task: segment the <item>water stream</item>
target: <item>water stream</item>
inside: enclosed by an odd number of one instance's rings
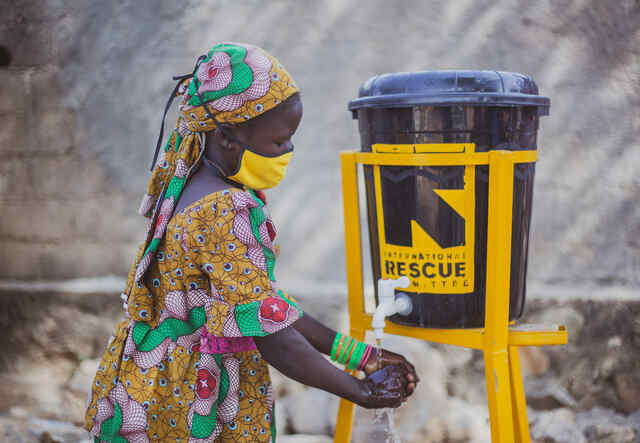
[[[386,436],[385,443],[402,443],[394,426],[395,414],[395,410],[392,408],[383,408],[374,410],[374,424],[379,424],[383,425]],[[377,370],[381,369],[382,343],[382,339],[376,339],[377,350],[376,348],[378,365]]]

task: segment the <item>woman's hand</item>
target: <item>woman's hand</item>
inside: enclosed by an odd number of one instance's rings
[[[389,366],[374,372],[361,381],[361,394],[355,399],[355,403],[362,407],[369,409],[386,408],[386,407],[397,408],[403,403],[407,395],[408,377],[407,369],[404,366]]]
[[[404,369],[406,372],[407,383],[405,397],[410,396],[414,391],[417,383],[419,379],[412,364],[406,360],[403,356],[384,349],[379,356],[377,349],[374,349],[371,354],[364,368],[364,372],[368,376],[374,373],[379,369],[391,366],[398,366]]]

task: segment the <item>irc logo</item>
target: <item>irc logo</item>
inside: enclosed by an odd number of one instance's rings
[[[411,286],[404,291],[418,293],[455,294],[466,294],[474,291],[475,184],[475,166],[462,166],[409,167],[385,166],[374,166],[374,177],[379,242],[381,278],[396,278],[405,275],[411,278]],[[474,143],[456,144],[374,145],[372,150],[377,153],[422,155],[437,154],[457,154],[474,153]]]

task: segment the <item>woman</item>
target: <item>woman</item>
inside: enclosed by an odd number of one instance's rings
[[[97,441],[121,442],[172,441],[267,441],[275,438],[275,419],[267,362],[293,379],[340,396],[367,408],[398,407],[413,391],[418,380],[413,367],[402,357],[389,351],[373,352],[371,347],[329,329],[301,310],[294,300],[277,287],[273,273],[275,228],[266,210],[263,190],[274,186],[281,180],[293,150],[291,138],[300,123],[303,110],[298,89],[288,73],[276,59],[258,47],[224,42],[199,58],[192,74],[180,78],[166,109],[175,95],[181,97],[178,122],[156,163],[140,212],[151,218],[146,238],[131,269],[123,298],[125,314],[108,346],[93,383],[85,426]],[[360,380],[330,364],[321,353],[353,369],[363,370],[368,377]]]

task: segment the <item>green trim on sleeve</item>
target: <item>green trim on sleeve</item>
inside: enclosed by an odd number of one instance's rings
[[[269,334],[263,330],[258,318],[259,316],[260,302],[258,301],[248,303],[235,305],[234,313],[237,325],[243,336],[264,336]]]

